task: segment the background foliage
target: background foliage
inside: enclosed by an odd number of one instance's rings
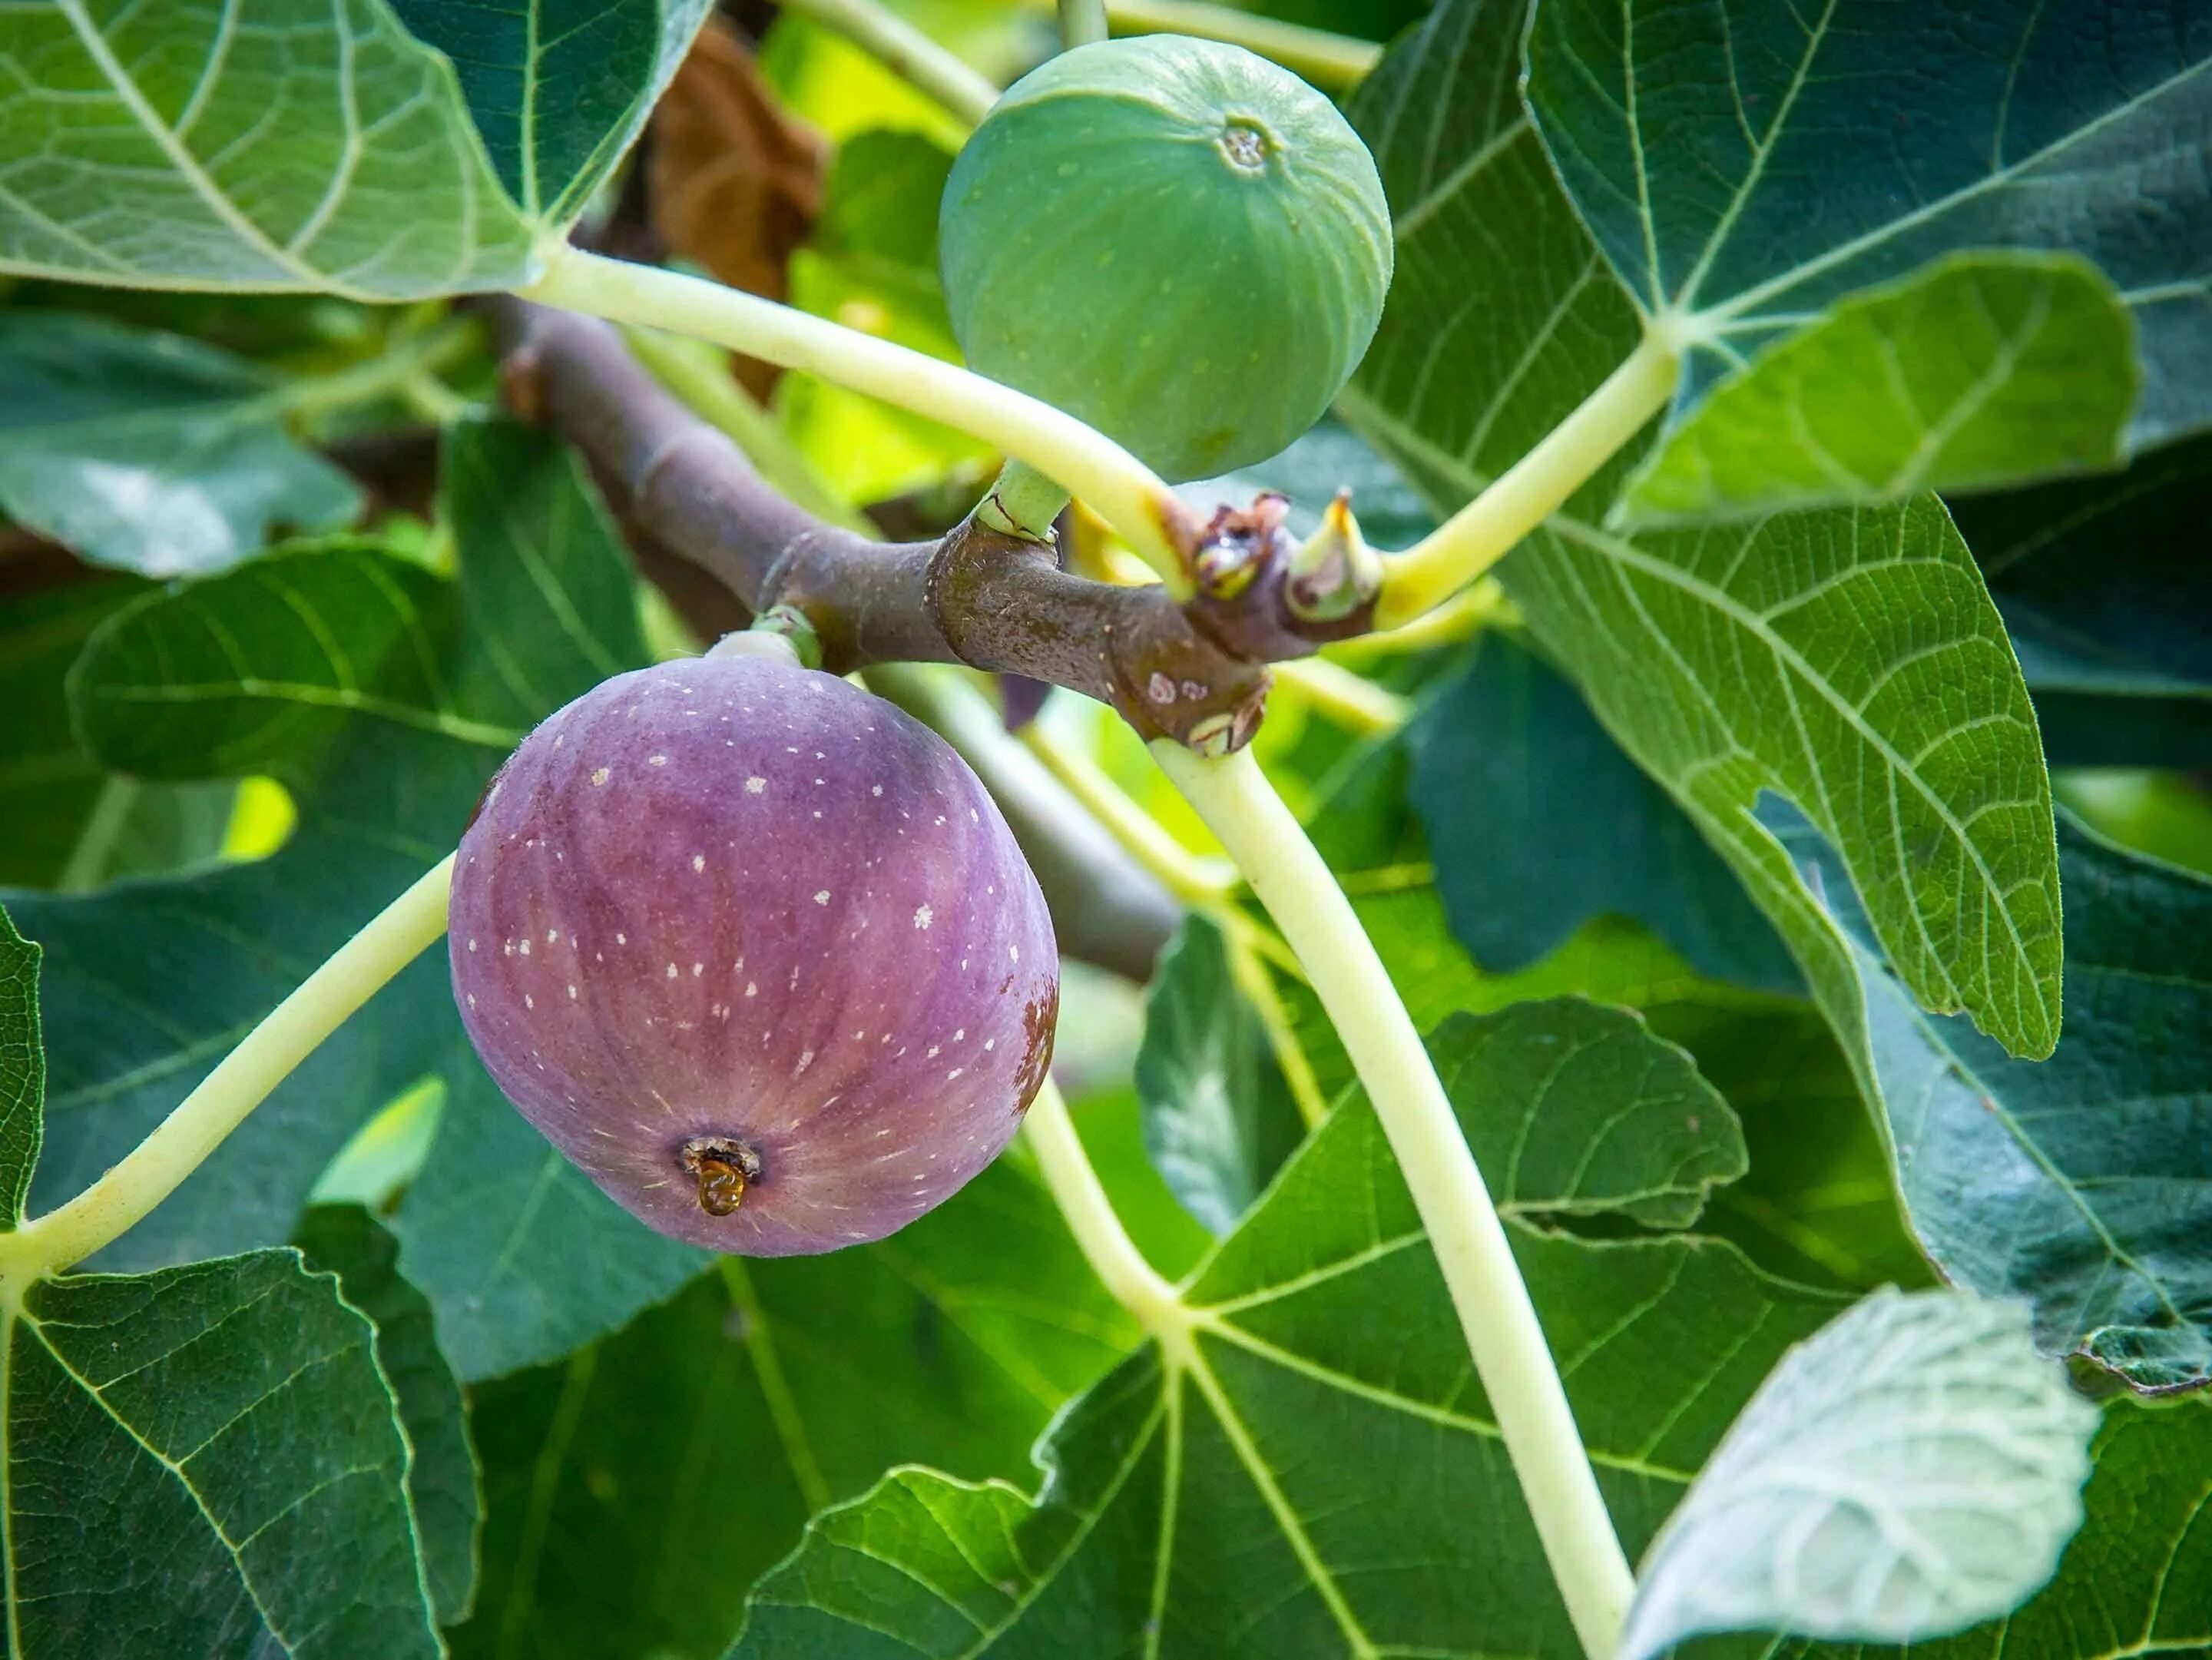
[[[1382,332],[1330,422],[1275,461],[1196,495],[1287,489],[1305,514],[1347,482],[1376,541],[1403,546],[1512,465],[1658,325],[1690,346],[1668,411],[1511,556],[1470,619],[1420,654],[1336,651],[1405,717],[1359,722],[1285,683],[1259,747],[1341,879],[1424,1033],[1507,1222],[1623,1535],[1641,1550],[1784,1357],[1875,1287],[1950,1286],[2025,1305],[2001,1341],[2064,1359],[2097,1414],[2079,1533],[2025,1608],[1913,1653],[2025,1660],[2212,1652],[2212,610],[2208,576],[2212,12],[2122,1],[1817,9],[1571,0],[1286,0],[1255,9],[1393,43],[1346,104],[1384,175],[1399,259]],[[380,994],[141,1228],[0,1316],[0,1463],[10,1647],[24,1654],[855,1655],[981,1652],[1573,1654],[1574,1642],[1401,1178],[1319,1003],[1241,904],[1188,917],[1149,988],[1071,976],[1061,1046],[1079,1125],[1123,1219],[1194,1313],[1188,1354],[1145,1338],[1092,1277],[1019,1148],[937,1213],[883,1243],[819,1260],[720,1263],[643,1231],[553,1154],[498,1097],[465,1043],[434,953]],[[577,218],[876,334],[950,357],[933,210],[958,125],[840,40],[787,15],[750,55],[717,34],[676,80],[705,3],[252,0],[135,8],[62,0],[0,11],[0,1194],[11,1229],[111,1165],[335,946],[453,844],[495,766],[529,726],[606,675],[695,643],[635,574],[590,479],[555,439],[501,417],[483,334],[445,295],[526,282]],[[743,372],[738,416],[819,498],[924,534],[963,512],[993,458],[936,424],[811,381]],[[1043,10],[913,0],[908,15],[1003,79],[1048,49]],[[1063,695],[1043,718],[1203,851],[1129,734]],[[757,162],[737,181],[671,161],[677,112]],[[1841,1644],[1691,1636],[1687,1652],[1827,1654]],[[1958,1417],[1996,1419],[2011,1381],[1966,1366]],[[1846,1374],[1877,1347],[1844,1326]]]

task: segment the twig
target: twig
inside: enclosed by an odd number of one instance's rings
[[[1059,684],[1110,704],[1142,734],[1218,753],[1240,747],[1257,727],[1268,682],[1267,662],[1310,654],[1319,644],[1363,631],[1365,616],[1310,623],[1291,615],[1281,597],[1287,543],[1256,535],[1245,518],[1224,513],[1201,534],[1225,544],[1244,539],[1252,576],[1231,599],[1199,594],[1180,605],[1158,585],[1127,588],[1088,581],[1060,569],[1052,550],[966,525],[934,541],[890,544],[833,526],[794,506],[763,482],[737,447],[647,375],[611,328],[594,320],[501,295],[481,302],[506,356],[505,391],[516,411],[554,429],[585,454],[617,512],[651,543],[700,567],[757,611],[778,604],[797,606],[813,623],[834,672],[890,662],[956,662]]]

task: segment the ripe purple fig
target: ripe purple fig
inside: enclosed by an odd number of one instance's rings
[[[459,847],[448,935],[454,988],[466,1030],[489,1073],[525,1116],[609,1195],[658,1231],[726,1253],[779,1256],[826,1250],[883,1237],[933,1208],[981,1171],[1012,1137],[1048,1066],[1058,998],[1057,950],[1042,895],[994,802],[949,745],[909,716],[839,678],[770,658],[744,654],[671,664],[611,678],[538,727],[502,769]]]

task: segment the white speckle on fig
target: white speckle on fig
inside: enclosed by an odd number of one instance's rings
[[[764,658],[684,663],[697,710],[671,696],[668,667],[618,677],[564,710],[520,747],[465,839],[453,896],[452,970],[468,1031],[492,1074],[531,1122],[611,1196],[659,1231],[723,1251],[761,1256],[815,1252],[884,1237],[945,1199],[998,1154],[1042,1079],[1057,1003],[1056,955],[1042,896],[975,777],[936,736],[846,681]],[[732,1203],[725,1155],[681,1162],[685,1146],[735,1149],[758,1166]],[[562,976],[519,962],[538,936],[571,952]],[[967,1057],[947,1074],[924,1035],[951,1031]],[[671,871],[705,872],[707,847],[728,846],[712,884],[672,884]],[[1027,969],[993,973],[995,946]],[[506,942],[500,953],[468,948],[484,937]],[[597,787],[627,766],[623,791]],[[744,714],[705,721],[715,703]],[[933,830],[900,839],[909,818]]]

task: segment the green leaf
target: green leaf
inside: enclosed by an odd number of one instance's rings
[[[2069,1388],[2063,1370],[2033,1355],[2024,1309],[1947,1291],[1904,1296],[1890,1290],[1869,1297],[1787,1355],[1734,1425],[1640,1566],[1638,1595],[1619,1649],[1621,1660],[1647,1660],[1693,1632],[1774,1630],[1832,1638],[1907,1643],[1947,1634],[2010,1612],[2045,1584],[2083,1518],[2081,1495],[2098,1412]]]
[[[481,1387],[474,1416],[485,1450],[490,1507],[485,1594],[477,1619],[453,1634],[459,1660],[525,1652],[550,1660],[609,1660],[647,1652],[710,1660],[728,1645],[750,1584],[797,1545],[810,1513],[858,1494],[893,1465],[918,1459],[974,1479],[1022,1475],[1028,1446],[1054,1410],[1133,1347],[1137,1335],[1090,1274],[1041,1184],[1012,1157],[997,1163],[944,1207],[884,1242],[822,1257],[726,1262],[673,1300],[565,1362]]]
[[[45,313],[0,315],[0,374],[12,392],[0,415],[0,513],[95,562],[158,578],[220,570],[258,551],[278,527],[312,532],[347,523],[360,511],[361,494],[346,474],[293,440],[283,423],[295,390],[283,379],[248,362],[182,337],[132,330],[97,317]]]
[[[2212,511],[2212,440],[2198,439],[2143,456],[2122,474],[1959,500],[1951,508],[2009,629],[2034,700],[2046,750],[2055,765],[2202,767],[2212,763],[2212,563],[2204,557],[2203,528]]]
[[[429,1303],[398,1271],[396,1243],[374,1219],[358,1207],[319,1205],[307,1213],[295,1243],[313,1268],[337,1275],[343,1300],[373,1324],[375,1362],[391,1390],[410,1452],[405,1488],[436,1622],[445,1626],[466,1616],[473,1599],[481,1497],[461,1389],[436,1341]]]
[[[133,1277],[76,1274],[19,1283],[0,1310],[0,1547],[9,1653],[27,1656],[134,1651],[214,1656],[434,1656],[440,1653],[405,1488],[410,1456],[366,1317],[342,1300],[334,1278],[308,1273],[295,1250],[268,1250]],[[40,1148],[43,1087],[38,953],[0,909],[0,1201],[9,1231],[17,1225]]]
[[[2068,819],[2063,826],[2062,866],[2068,890],[2068,1032],[2043,1064],[2017,1061],[1960,1021],[1930,1017],[1914,1006],[1876,957],[1855,939],[1853,955],[1876,1079],[1914,1231],[1948,1279],[1989,1295],[2024,1297],[2034,1306],[2036,1340],[2047,1353],[2081,1350],[2145,1389],[2186,1387],[2212,1380],[2212,1090],[2206,1082],[2212,1047],[2212,881],[2106,843]],[[1811,879],[1821,880],[1826,857],[1814,849],[1803,855]]]
[[[567,1353],[635,1312],[671,1297],[711,1260],[705,1252],[655,1233],[608,1199],[512,1108],[464,1043],[446,1056],[447,1097],[428,1162],[392,1219],[403,1269],[438,1309],[440,1341],[463,1377],[473,1382]]]
[[[1167,1348],[1150,1344],[1059,1417],[1039,1452],[1048,1476],[1036,1504],[1002,1483],[975,1487],[931,1471],[896,1472],[864,1500],[817,1518],[800,1552],[760,1584],[738,1654],[751,1656],[943,1654],[1049,1648],[1063,1652],[1569,1654],[1575,1645],[1407,1195],[1370,1108],[1358,1101],[1340,1107],[1291,1162],[1267,1195],[1187,1285],[1190,1328]],[[1834,1303],[1760,1275],[1729,1246],[1674,1236],[1601,1243],[1509,1223],[1613,1514],[1632,1545],[1648,1538],[1741,1404],[1790,1342],[1823,1324]],[[1590,1116],[1538,1098],[1489,1100],[1472,1070],[1452,1085],[1455,1106],[1470,1134],[1525,1134],[1528,1152],[1518,1198],[1533,1209],[1651,1196],[1644,1173],[1595,1185],[1573,1176],[1577,1152],[1589,1151]],[[1654,1067],[1669,1053],[1644,1037]]]
[[[1468,1124],[1468,1143],[1502,1212],[1576,1217],[1616,1213],[1653,1228],[1682,1229],[1696,1223],[1714,1189],[1741,1178],[1747,1164],[1736,1116],[1685,1050],[1656,1038],[1639,1017],[1627,1011],[1570,998],[1515,1004],[1490,1015],[1456,1014],[1442,1023],[1429,1039],[1429,1049],[1448,1093],[1455,1103],[1480,1104],[1480,1116]]]
[[[1949,257],[1896,282],[1844,297],[1815,321],[1766,345],[1673,427],[1632,481],[1618,512],[1622,522],[1654,523],[1742,515],[1822,502],[1876,502],[1899,500],[1924,489],[1963,489],[2119,465],[2138,386],[2132,315],[2097,268],[2073,255],[1978,253]]]
[[[1238,983],[1226,941],[1217,925],[1195,914],[1188,916],[1160,958],[1146,1002],[1145,1033],[1135,1062],[1135,1085],[1143,1105],[1146,1140],[1152,1161],[1186,1208],[1215,1235],[1229,1232],[1304,1134],[1304,1124],[1259,1015]]]
[[[1838,301],[1964,250],[2019,249],[2074,254],[2099,270],[2133,310],[2144,386],[2125,440],[2141,448],[2206,423],[2212,364],[2212,180],[2191,164],[2212,99],[2212,36],[2148,0],[2008,0],[1970,10],[1925,7],[1901,15],[1875,0],[1833,0],[1810,12],[1713,0],[1685,6],[1658,0],[1544,0],[1527,38],[1528,103],[1569,192],[1639,305],[1692,343],[1683,396],[1692,404],[1760,347],[1827,316]],[[2045,356],[2037,398],[2054,393],[2051,366],[2070,352],[2086,405],[2107,413],[2124,376],[2110,319],[2094,306],[2038,345],[1999,346],[2006,311],[1985,345],[1961,331],[1958,357],[1925,369],[1931,383],[1911,399],[1926,418],[1998,380],[2014,350]],[[1747,477],[1761,453],[1792,474],[1794,444],[1771,442],[1732,456]],[[2054,459],[2050,446],[2021,459],[2031,468]],[[1900,458],[1921,441],[1910,430],[1898,433]],[[1935,483],[1954,483],[1941,460],[1926,475]]]
[[[713,3],[708,0],[524,0],[518,5],[485,5],[476,0],[391,0],[392,8],[410,32],[451,58],[471,115],[508,197],[534,222],[559,225],[575,216],[635,139],[659,91],[672,76]]]
[[[550,438],[506,425],[463,425],[448,438],[445,509],[459,545],[457,581],[354,542],[254,562],[201,584],[137,602],[112,623],[76,672],[81,722],[101,749],[172,774],[270,770],[291,788],[300,822],[283,849],[259,862],[76,899],[10,897],[19,925],[46,947],[52,1098],[39,1191],[47,1206],[82,1188],[156,1122],[319,961],[451,848],[513,739],[554,707],[642,658],[627,561],[573,459]],[[152,1268],[287,1239],[319,1175],[366,1119],[428,1075],[443,1077],[450,1097],[428,1167],[392,1219],[407,1277],[431,1297],[446,1349],[465,1377],[560,1354],[673,1292],[697,1269],[698,1254],[655,1236],[586,1185],[550,1181],[533,1205],[526,1183],[544,1171],[549,1150],[489,1088],[459,1026],[442,952],[429,952],[332,1036],[154,1214],[103,1255],[102,1266]]]
[[[305,1272],[295,1252],[270,1250],[139,1276],[80,1275],[36,1283],[4,1324],[8,1605],[11,1636],[24,1655],[106,1652],[123,1633],[137,1651],[216,1656],[435,1656],[439,1651],[403,1486],[409,1453],[374,1356],[368,1321],[340,1301],[335,1280]]]
[[[950,151],[921,131],[878,127],[854,135],[838,146],[824,187],[823,213],[813,232],[813,244],[830,257],[865,265],[877,261],[892,280],[941,290],[938,276],[939,210],[954,158]]]
[[[4,910],[0,910],[0,1229],[12,1232],[21,1220],[40,1147],[46,1076],[44,1049],[40,1033],[38,984],[40,951],[20,934]]]
[[[1772,928],[1681,810],[1627,758],[1593,718],[1578,693],[1532,653],[1505,636],[1486,640],[1465,672],[1425,703],[1405,735],[1413,754],[1409,794],[1421,818],[1453,932],[1488,969],[1514,973],[1547,956],[1591,917],[1611,913],[1641,920],[1705,976],[1774,990],[1795,989],[1800,976]]]
[[[125,875],[165,873],[212,860],[221,853],[234,807],[234,787],[228,783],[155,784],[110,772],[88,754],[73,731],[64,685],[65,673],[94,629],[143,589],[139,583],[101,579],[0,602],[0,884],[84,891]]]
[[[316,290],[383,301],[522,283],[535,272],[534,230],[501,192],[464,106],[452,65],[408,33],[380,0],[256,0],[247,18],[233,8],[139,8],[103,0],[61,0],[0,12],[0,54],[14,69],[0,102],[0,154],[19,159],[0,201],[0,271],[123,286]]]
[[[2049,789],[2027,694],[1997,615],[1956,532],[1931,498],[1893,507],[1794,513],[1723,531],[1614,535],[1600,527],[1630,456],[1618,459],[1503,567],[1507,590],[1614,739],[1675,797],[1780,928],[1833,1019],[1853,1023],[1841,946],[1752,812],[1762,789],[1788,797],[1834,838],[1913,994],[1935,1009],[1963,1008],[2015,1053],[2048,1054],[2059,1019],[2059,906]],[[1397,277],[1381,331],[1343,406],[1442,509],[1460,506],[1537,441],[1633,348],[1640,325],[1528,134],[1510,76],[1516,9],[1498,0],[1454,0],[1393,49],[1352,108],[1379,155],[1399,228]],[[1511,228],[1511,248],[1486,249]]]

